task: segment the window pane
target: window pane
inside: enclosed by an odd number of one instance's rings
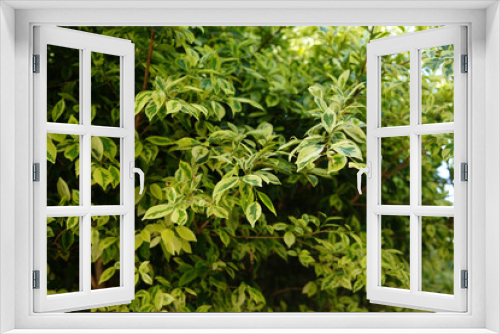
[[[79,285],[80,279],[79,273],[80,255],[79,239],[80,229],[80,217],[64,217],[52,218],[47,218],[47,294],[49,295],[80,291]]]
[[[437,135],[424,135],[421,137],[422,143],[422,205],[453,206],[454,200],[454,134],[439,134]]]
[[[91,74],[92,78],[91,85],[91,97],[92,125],[107,126],[120,126],[120,57],[106,54],[92,52],[92,63]]]
[[[407,216],[381,216],[382,239],[381,284],[382,286],[403,289],[410,289],[410,218]]]
[[[450,294],[454,294],[454,269],[453,265],[454,259],[454,219],[451,217],[422,217],[422,291]]]
[[[76,135],[54,134],[47,134],[47,206],[74,206],[79,205],[79,142],[80,137]]]
[[[47,47],[47,122],[79,124],[79,104],[80,50],[57,46],[49,45]]]
[[[119,272],[120,266],[120,216],[92,216],[91,250],[92,272],[91,282],[93,290],[120,286],[120,276]]]
[[[382,160],[381,167],[381,187],[382,191],[381,196],[382,198],[381,203],[384,205],[410,205],[410,137],[404,137],[397,137],[381,138],[381,145]]]
[[[92,205],[120,205],[120,139],[116,138],[100,137],[93,136],[91,139],[92,157],[92,166],[91,168],[92,176],[91,197]]]
[[[453,45],[448,45],[421,50],[421,74],[422,118],[422,124],[434,123],[453,122],[454,118],[454,74],[453,70],[454,62],[454,54]]]
[[[381,56],[381,126],[384,127],[410,125],[410,52],[404,52],[390,55]]]

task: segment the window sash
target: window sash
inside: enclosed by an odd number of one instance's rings
[[[40,163],[40,182],[34,183],[34,270],[40,270],[40,289],[34,289],[34,312],[67,311],[117,304],[127,303],[134,299],[134,194],[134,181],[129,175],[134,163],[134,137],[135,133],[133,104],[134,100],[134,47],[130,41],[61,28],[40,26],[35,28],[34,43],[34,53],[40,55],[40,73],[33,74],[34,87],[34,162]],[[47,229],[46,218],[51,217],[71,217],[80,216],[80,263],[79,278],[81,291],[47,296]],[[80,124],[67,124],[47,122],[47,45],[53,45],[80,50]],[[47,206],[47,181],[46,136],[49,133],[80,135],[80,206]],[[120,215],[120,287],[95,290],[91,290],[91,219],[92,215]],[[121,127],[91,126],[91,52],[104,53],[120,57],[120,115]],[[120,139],[120,205],[91,206],[91,136],[106,136]]]
[[[460,162],[467,162],[467,135],[466,112],[467,103],[466,74],[460,72],[461,54],[467,54],[465,39],[466,27],[452,26],[376,40],[369,43],[367,50],[368,89],[367,104],[367,160],[372,166],[371,177],[367,181],[367,297],[372,302],[380,304],[436,311],[467,311],[467,289],[461,289],[460,280],[461,270],[467,269],[467,183],[460,181]],[[421,68],[420,49],[454,44],[454,123],[420,124],[419,120],[421,112],[420,77]],[[454,295],[447,295],[420,291],[421,277],[421,228],[420,220],[422,216],[454,217]],[[421,134],[454,133],[454,162],[456,167],[454,173],[454,207],[433,207],[420,205],[421,187]],[[410,51],[410,126],[381,127],[381,93],[380,56]],[[410,217],[410,290],[390,288],[381,286],[381,215],[401,215]],[[381,205],[381,137],[410,136],[410,205],[404,206]]]

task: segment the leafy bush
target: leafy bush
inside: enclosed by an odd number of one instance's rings
[[[136,188],[136,298],[131,304],[102,308],[93,311],[124,312],[193,312],[307,311],[328,312],[387,311],[395,309],[368,303],[365,291],[366,269],[365,198],[356,192],[356,172],[365,162],[366,45],[369,40],[406,32],[410,29],[402,27],[84,27],[78,29],[132,40],[136,47],[136,165],[146,173],[146,189],[141,196]],[[78,136],[49,135],[49,184],[57,186],[49,191],[49,205],[78,205]],[[68,265],[77,270],[78,236],[75,219],[49,219],[49,286],[52,294],[78,290],[78,276],[67,276]],[[53,48],[52,56],[64,59],[65,67],[52,66],[54,75],[48,77],[50,85],[48,121],[73,122],[78,118],[78,67],[68,50]],[[93,289],[117,286],[119,244],[116,217],[102,217],[92,220]],[[92,101],[93,124],[116,125],[118,117],[119,65],[106,55],[93,54],[92,79],[98,93]],[[119,144],[108,138],[94,138],[92,145],[93,204],[114,204],[119,186]],[[409,273],[407,226],[392,220],[383,231],[383,285],[407,288]],[[382,149],[394,156],[383,168],[383,201],[403,201],[409,197],[409,169],[398,153],[407,151],[406,141],[385,142]],[[438,172],[443,160],[453,156],[452,141],[445,136],[434,136],[425,142],[431,153],[426,167],[428,198],[450,205],[446,178]],[[424,265],[447,268],[452,264],[452,222],[438,218],[428,228],[425,248],[431,256]],[[392,93],[397,90],[405,91],[405,67],[399,56],[391,58],[383,73],[390,105],[383,105],[387,118],[397,124],[403,117],[396,106],[405,104],[409,95]],[[448,73],[437,72],[447,60],[442,56],[422,89],[429,92],[446,82]],[[426,274],[431,291],[445,292],[452,290],[453,277]],[[443,113],[438,107],[450,101],[449,95],[430,94],[433,100],[428,103],[429,119]]]

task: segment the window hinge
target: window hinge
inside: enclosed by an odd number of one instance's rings
[[[38,54],[34,54],[33,57],[33,73],[40,73],[40,55]]]
[[[461,163],[461,181],[468,181],[468,164],[466,163]]]
[[[33,171],[32,169],[33,176],[32,178],[34,182],[39,182],[40,180],[40,164],[38,163],[34,163],[33,166]]]
[[[467,289],[468,287],[468,271],[466,270],[461,270],[461,288],[463,289]]]
[[[33,289],[40,289],[40,271],[38,270],[34,270],[33,273]]]
[[[461,57],[461,73],[468,73],[468,55],[462,54]]]

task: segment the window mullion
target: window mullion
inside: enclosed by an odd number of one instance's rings
[[[420,247],[419,218],[413,210],[420,204],[419,196],[420,192],[420,184],[419,177],[420,171],[419,164],[420,160],[419,137],[414,131],[419,123],[419,105],[420,85],[419,81],[420,76],[419,49],[410,49],[410,126],[412,130],[410,136],[410,205],[412,211],[410,215],[410,290],[412,294],[418,292],[420,283]]]
[[[82,241],[81,243],[82,261],[80,270],[83,284],[82,292],[90,293],[91,289],[91,216],[89,211],[83,217],[81,231],[83,232],[80,237]],[[82,192],[82,202],[83,206],[90,208],[91,204],[91,133],[88,132],[82,136],[81,161],[81,171],[80,175],[81,183],[80,188]],[[83,100],[81,118],[84,126],[89,130],[91,123],[91,52],[88,48],[83,50],[82,69],[82,94]]]

